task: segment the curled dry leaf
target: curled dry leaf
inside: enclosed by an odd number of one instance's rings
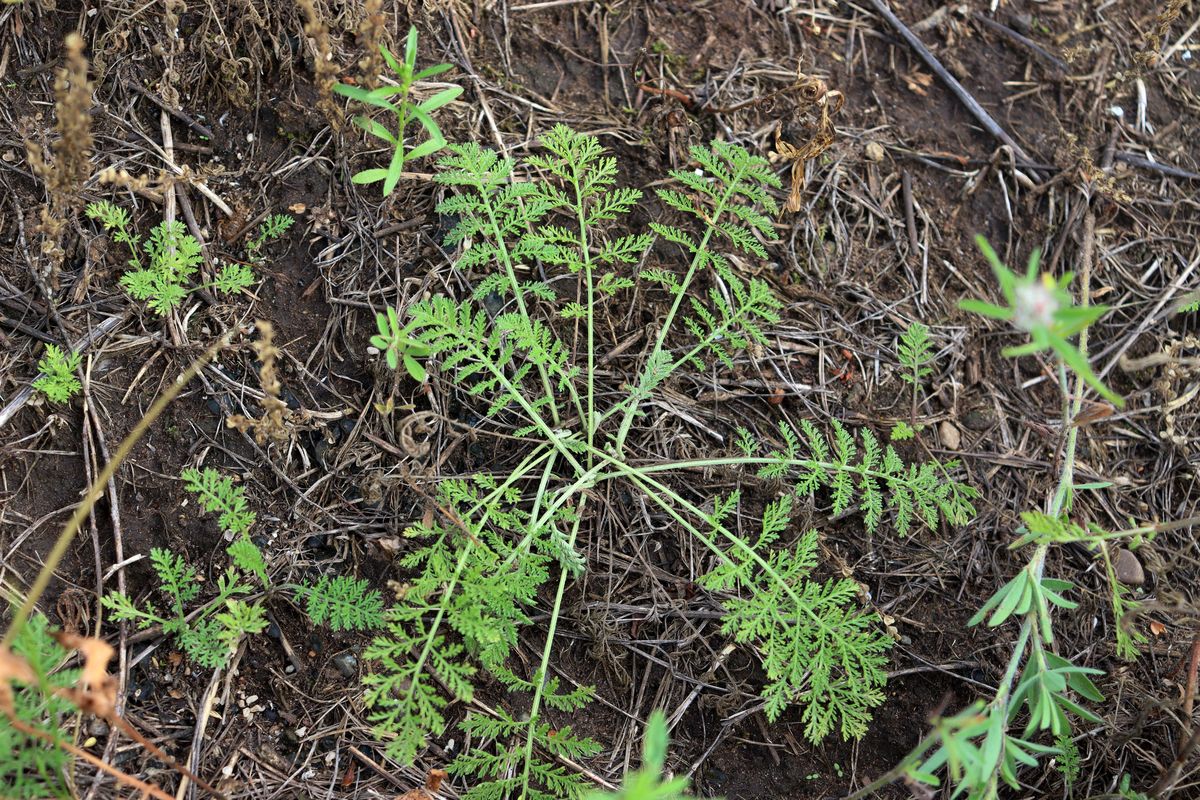
[[[824,81],[798,72],[795,87],[805,108],[815,107],[819,109],[819,119],[809,140],[798,145],[792,145],[782,139],[782,122],[777,124],[775,134],[775,149],[779,158],[792,163],[790,194],[783,210],[794,213],[802,207],[800,195],[804,182],[804,166],[806,162],[824,153],[834,142],[834,128],[832,117],[840,111],[845,101],[845,96],[839,91],[829,90]]]
[[[24,683],[33,683],[38,679],[27,661],[22,657],[11,652],[8,648],[0,649],[0,710],[6,714],[11,715],[15,713],[13,691],[10,682],[14,680]]]
[[[434,800],[435,793],[438,791],[442,783],[448,775],[446,771],[439,769],[430,769],[427,775],[424,787],[411,790],[398,797],[397,800]]]
[[[104,718],[111,718],[114,714],[116,704],[117,680],[108,673],[107,667],[115,652],[111,645],[98,638],[82,637],[72,633],[60,631],[53,634],[55,638],[64,648],[77,651],[82,655],[84,662],[77,686],[62,693],[81,709]]]

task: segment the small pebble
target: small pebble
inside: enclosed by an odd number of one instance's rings
[[[1114,568],[1116,577],[1119,582],[1128,586],[1142,586],[1146,580],[1143,568],[1138,558],[1129,549],[1121,548],[1116,551],[1114,561]]]
[[[334,666],[342,676],[349,679],[357,676],[358,670],[358,665],[357,658],[351,653],[342,653],[331,659]]]
[[[949,450],[955,451],[959,450],[961,443],[961,434],[954,424],[947,420],[941,423],[939,427],[939,434],[944,447]]]
[[[868,159],[874,162],[881,162],[885,156],[885,149],[878,141],[869,141],[865,147],[865,154]]]
[[[995,416],[993,411],[982,409],[976,409],[966,413],[962,419],[963,426],[970,430],[980,432],[988,430],[995,424]]]

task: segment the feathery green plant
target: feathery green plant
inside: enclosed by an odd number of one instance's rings
[[[14,679],[13,707],[18,720],[55,741],[70,741],[70,736],[66,726],[78,710],[69,700],[53,692],[73,686],[79,677],[77,669],[59,669],[67,660],[68,654],[52,636],[49,623],[44,615],[35,612],[21,629],[13,643],[13,653],[25,659],[36,677],[36,683],[22,684]],[[22,800],[39,800],[47,797],[68,798],[73,796],[66,779],[73,757],[64,749],[14,728],[5,715],[0,715],[0,783],[4,797]]]
[[[361,171],[352,176],[352,182],[359,184],[383,182],[383,196],[390,195],[399,181],[406,163],[436,153],[447,145],[437,124],[431,116],[432,112],[450,103],[462,93],[462,87],[452,86],[418,103],[409,98],[416,82],[436,76],[453,68],[452,64],[440,64],[416,71],[418,31],[411,26],[406,41],[404,60],[399,62],[385,46],[380,46],[381,54],[395,75],[398,83],[370,89],[339,83],[334,86],[335,92],[358,102],[390,111],[395,115],[395,133],[377,121],[361,115],[353,118],[353,122],[369,134],[393,146],[393,153],[387,168],[374,168]],[[412,148],[407,145],[407,129],[414,119],[426,130],[429,138]]]
[[[327,623],[334,631],[353,630],[367,630],[381,626],[383,617],[383,602],[380,593],[371,589],[366,579],[355,579],[349,576],[331,576],[323,575],[312,586],[299,586],[297,595],[304,600],[308,617],[315,625]]]
[[[234,540],[225,548],[232,564],[216,579],[217,596],[196,610],[189,610],[200,593],[198,572],[180,555],[165,549],[151,549],[150,561],[158,581],[158,592],[166,598],[169,607],[161,611],[148,600],[140,606],[122,592],[112,592],[102,597],[102,604],[111,610],[116,621],[131,621],[141,630],[159,624],[164,635],[174,636],[185,653],[202,666],[214,669],[225,665],[243,636],[259,633],[267,627],[266,609],[261,600],[239,599],[271,588],[266,558],[249,534],[257,516],[250,508],[244,489],[214,469],[187,469],[180,473],[186,490],[195,495],[204,512],[218,512],[218,525]],[[290,584],[285,587],[305,602],[308,617],[316,626],[327,622],[335,630],[369,630],[383,625],[382,597],[365,583],[348,576],[322,576],[313,584]]]
[[[238,535],[247,533],[258,517],[249,507],[244,488],[235,485],[231,477],[223,476],[214,468],[207,468],[202,471],[192,468],[185,468],[181,473],[185,489],[195,495],[203,510],[207,512],[219,512],[218,522],[222,529]]]
[[[469,702],[482,672],[532,698],[524,718],[472,716],[463,726],[490,742],[457,758],[450,771],[479,777],[470,797],[576,797],[583,786],[553,763],[556,756],[584,757],[591,746],[549,735],[542,707],[571,711],[588,701],[590,689],[561,690],[549,667],[566,586],[587,567],[576,543],[598,484],[619,480],[708,548],[715,562],[705,582],[726,606],[725,629],[763,653],[769,682],[764,691],[772,717],[798,703],[814,743],[836,728],[847,737],[864,733],[871,708],[882,700],[883,656],[889,642],[876,616],[859,609],[854,581],[822,581],[813,577],[814,532],[785,548],[789,512],[800,497],[828,490],[836,515],[860,508],[873,532],[891,517],[903,533],[920,524],[960,524],[972,515],[973,490],[947,478],[954,465],[912,465],[865,430],[858,438],[835,422],[832,443],[811,423],[781,427],[782,445],[762,443],[747,429],[736,434],[742,452],[735,456],[633,465],[625,454],[629,434],[660,386],[685,370],[733,367],[744,351],[767,344],[782,305],[764,281],[741,276],[730,257],[765,259],[777,208],[769,191],[781,185],[767,161],[724,141],[690,151],[700,169],[671,172],[682,189],[660,188],[656,196],[681,219],[654,221],[650,233],[629,231],[627,218],[641,200],[640,190],[616,186],[617,164],[596,139],[558,124],[541,139],[542,150],[518,165],[474,144],[452,145],[435,180],[455,191],[437,209],[459,220],[446,238],[447,248],[463,247],[455,265],[475,286],[470,297],[432,296],[378,318],[378,347],[388,350],[389,363],[424,378],[423,358],[468,396],[478,398],[483,427],[503,427],[530,444],[512,470],[443,481],[438,487],[439,518],[406,531],[419,547],[400,561],[411,576],[366,655],[376,666],[366,680],[373,723],[390,756],[407,763],[445,726],[451,701]],[[603,385],[597,360],[604,351],[597,309],[636,284],[634,275],[670,306],[636,378],[616,392]],[[736,495],[707,509],[704,491],[676,490],[668,482],[674,474],[712,467],[757,471],[773,485],[793,484],[768,510],[759,539],[747,542],[727,520],[738,511]],[[525,669],[508,662],[543,585],[553,582],[549,630],[539,659]],[[654,241],[681,250],[689,262],[684,273],[640,266]],[[552,284],[521,275],[521,264],[541,263],[557,280]]]
[[[66,353],[54,344],[46,344],[45,353],[38,363],[39,377],[33,381],[33,387],[44,395],[50,402],[61,403],[67,402],[83,388],[75,374],[81,363],[81,355],[77,353]]]
[[[934,355],[928,327],[919,322],[912,322],[907,327],[898,342],[897,353],[902,369],[899,377],[912,386],[912,402],[910,420],[915,424],[918,397],[921,390],[922,379],[932,374],[933,370],[929,365],[934,361]]]
[[[941,518],[956,526],[963,525],[976,514],[972,501],[978,494],[974,488],[943,478],[944,474],[957,468],[958,462],[905,464],[891,444],[883,446],[868,428],[860,432],[861,454],[854,435],[835,419],[831,421],[834,433],[831,443],[809,420],[801,420],[799,433],[786,422],[778,423],[784,446],[768,454],[768,463],[759,470],[760,477],[781,480],[794,480],[793,491],[800,496],[812,495],[817,488],[829,488],[832,500],[832,514],[836,517],[855,507],[862,512],[868,533],[874,533],[883,519],[885,507],[892,509],[896,530],[900,536],[908,535],[915,519],[933,529]],[[740,431],[741,448],[748,458],[754,454],[749,432]]]
[[[1081,767],[1081,757],[1078,747],[1068,735],[1060,735],[1055,740],[1055,746],[1059,754],[1056,760],[1056,767],[1063,777],[1069,794],[1080,775]]]
[[[245,246],[247,256],[251,261],[259,262],[263,259],[262,250],[267,243],[282,238],[295,222],[295,218],[287,214],[272,214],[260,223],[254,237],[248,240]]]
[[[187,232],[184,223],[163,221],[154,227],[145,243],[131,228],[131,218],[127,211],[108,201],[99,201],[87,205],[86,212],[88,217],[99,221],[112,235],[113,241],[126,244],[131,252],[127,265],[131,268],[121,277],[120,284],[134,299],[147,302],[149,308],[162,317],[177,307],[192,292],[202,288],[213,289],[225,294],[232,294],[252,285],[256,277],[249,266],[236,263],[224,265],[213,281],[188,289],[188,283],[203,261],[199,242]],[[139,249],[145,251],[147,260],[143,263]]]
[[[791,548],[771,550],[791,522],[793,500],[786,494],[765,508],[758,539],[729,549],[727,561],[699,579],[702,586],[716,592],[743,592],[726,600],[722,631],[739,641],[759,644],[768,683],[763,692],[767,720],[774,721],[794,702],[802,703],[805,736],[816,743],[837,728],[845,739],[862,737],[867,731],[871,709],[884,701],[882,688],[886,681],[886,653],[892,641],[878,629],[878,618],[855,604],[862,587],[852,579],[813,581],[810,576],[817,564],[818,533],[809,529]],[[719,513],[737,506],[737,494],[718,504]],[[770,553],[765,565],[751,556],[758,553]]]

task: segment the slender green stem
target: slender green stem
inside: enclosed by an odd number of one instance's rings
[[[632,481],[642,489],[649,498],[686,529],[712,552],[727,562],[731,563],[728,555],[707,535],[702,532],[679,512],[679,508],[711,525],[716,533],[727,539],[735,548],[741,551],[769,578],[787,593],[800,609],[804,610],[816,626],[832,634],[836,632],[826,621],[812,611],[781,574],[743,538],[714,520],[702,510],[665,484],[648,477],[607,454],[601,452],[597,455],[614,468],[614,472]]]
[[[461,574],[474,547],[473,541],[467,538],[459,555],[454,574],[442,593],[436,613],[412,671],[410,690],[406,693],[404,708],[404,717],[411,716],[410,708],[416,693],[416,688],[424,674],[423,668],[437,639],[437,632],[445,615]]]
[[[655,345],[643,371],[643,379],[662,351],[664,343],[689,287],[700,265],[708,259],[707,246],[717,228],[715,224],[733,197],[739,182],[744,174],[744,170],[738,170],[732,177],[728,188],[713,210],[711,218],[683,281],[678,288],[672,305],[656,337]],[[623,454],[625,441],[629,433],[639,403],[631,403],[626,410],[615,443],[615,453]]]
[[[738,315],[724,323],[699,342],[693,348],[670,364],[663,372],[663,379],[673,374],[680,367],[688,363],[703,352],[714,342],[721,338],[744,318],[745,309],[739,309]],[[625,399],[609,407],[596,421],[597,428],[611,417],[635,407],[643,398],[635,392]]]
[[[516,276],[514,266],[495,213],[490,194],[485,193],[482,183],[477,187],[484,202],[489,223],[501,257],[501,261],[519,310],[522,316],[531,321],[533,318],[530,314],[524,298],[524,293]],[[561,422],[551,381],[544,364],[539,363],[537,367],[545,396],[550,398],[550,406],[553,423],[556,427]],[[582,409],[573,385],[567,388],[582,417]]]
[[[593,444],[596,428],[594,391],[595,381],[595,355],[594,328],[595,292],[586,216],[585,204],[580,185],[579,164],[572,164],[572,181],[575,197],[575,211],[578,227],[578,240],[586,293],[587,375],[587,410],[584,420],[589,448]]]
[[[539,667],[535,676],[536,686],[530,712],[524,751],[524,766],[522,780],[522,791],[520,796],[522,800],[528,796],[530,769],[535,733],[539,718],[540,707],[548,677],[549,663],[555,637],[568,575],[568,569],[560,568],[559,580],[551,612],[549,625],[542,653]],[[583,495],[568,542],[568,547],[573,547],[577,538],[587,497]]]
[[[1049,503],[1048,514],[1057,519],[1068,508],[1073,494],[1075,457],[1078,437],[1078,426],[1073,423],[1082,408],[1085,380],[1077,375],[1075,390],[1072,394],[1065,364],[1060,357],[1056,366],[1062,401],[1062,427],[1066,437],[1062,455],[1063,461],[1058,483]],[[993,713],[999,713],[1007,720],[1009,713],[1008,706],[1014,681],[1028,645],[1034,639],[1033,632],[1038,622],[1039,609],[1035,606],[1025,616],[1002,681],[991,704]],[[1030,560],[1031,579],[1037,582],[1042,578],[1048,545],[1042,544],[1036,548]],[[999,766],[998,762],[989,777],[986,797],[994,797],[998,794]],[[1081,285],[1082,306],[1086,306],[1090,295],[1089,272],[1085,268]],[[1087,357],[1087,328],[1080,333],[1080,351]],[[999,753],[1002,762],[1005,745],[1002,741]]]

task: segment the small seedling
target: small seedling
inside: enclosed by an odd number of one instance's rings
[[[68,401],[81,390],[81,385],[75,374],[81,363],[81,355],[77,353],[68,354],[54,344],[47,344],[45,353],[37,365],[41,375],[33,381],[33,387],[44,394],[50,402],[63,403]]]
[[[119,591],[104,596],[102,604],[113,611],[113,619],[133,621],[140,629],[158,624],[165,635],[174,636],[183,650],[201,666],[214,669],[225,665],[244,635],[259,633],[267,627],[266,609],[262,599],[248,600],[236,598],[271,589],[266,558],[248,534],[257,517],[250,509],[243,489],[212,468],[183,470],[182,476],[186,490],[196,495],[203,511],[217,513],[219,526],[235,539],[226,549],[232,563],[217,580],[217,596],[199,609],[189,610],[200,591],[199,575],[181,555],[165,549],[151,549],[150,560],[159,583],[159,591],[168,599],[169,607],[161,612],[148,601],[140,607]],[[368,630],[383,625],[383,607],[381,594],[368,588],[367,583],[347,576],[322,577],[314,584],[292,584],[282,587],[305,601],[310,619],[318,626],[326,622],[335,630]]]
[[[378,334],[371,337],[370,343],[384,353],[389,368],[396,370],[401,362],[410,376],[417,381],[423,382],[427,375],[425,368],[417,359],[429,355],[430,349],[410,338],[408,330],[402,328],[395,310],[389,307],[385,313],[376,313],[376,319]]]
[[[387,48],[381,45],[379,50],[395,75],[398,83],[369,90],[340,83],[334,86],[334,92],[362,103],[391,111],[396,118],[395,133],[377,121],[361,115],[354,117],[353,122],[369,134],[384,141],[394,148],[388,168],[374,168],[361,171],[352,176],[352,182],[359,184],[383,183],[383,196],[390,195],[399,181],[406,163],[435,153],[446,146],[446,141],[431,113],[456,99],[463,92],[460,86],[452,86],[418,103],[414,103],[409,96],[416,83],[452,69],[454,65],[442,63],[417,71],[416,60],[418,33],[414,26],[408,33],[403,62],[399,62]],[[426,131],[429,138],[414,147],[407,147],[407,129],[415,118]]]
[[[182,222],[162,222],[153,228],[147,240],[142,244],[139,236],[131,230],[131,220],[127,211],[107,201],[101,201],[87,205],[87,217],[100,221],[104,228],[112,234],[113,241],[125,243],[129,248],[131,256],[127,263],[131,269],[121,277],[120,283],[134,299],[147,302],[150,309],[162,317],[177,307],[192,292],[202,288],[210,288],[225,294],[231,294],[251,286],[256,278],[250,267],[243,264],[225,264],[213,282],[190,288],[188,283],[203,261],[198,241],[187,232]],[[139,246],[145,251],[147,262],[142,261]]]
[[[1078,748],[1070,736],[1064,734],[1056,737],[1055,744],[1059,751],[1056,761],[1056,767],[1062,775],[1069,792],[1080,775],[1081,758]]]
[[[668,743],[668,730],[664,714],[656,709],[651,715],[647,723],[643,740],[643,752],[641,768],[637,771],[626,774],[617,792],[606,793],[595,792],[588,795],[586,800],[684,800],[689,783],[687,776],[666,777],[666,759]]]
[[[912,322],[900,337],[897,350],[899,360],[903,368],[900,377],[912,386],[911,420],[915,423],[918,398],[921,389],[922,379],[932,374],[933,370],[930,366],[934,357],[928,328],[920,322]]]
[[[266,243],[279,239],[290,229],[295,222],[295,218],[287,214],[274,214],[268,216],[259,226],[255,236],[246,243],[246,252],[249,259],[256,262],[261,262],[262,258],[261,250]]]

